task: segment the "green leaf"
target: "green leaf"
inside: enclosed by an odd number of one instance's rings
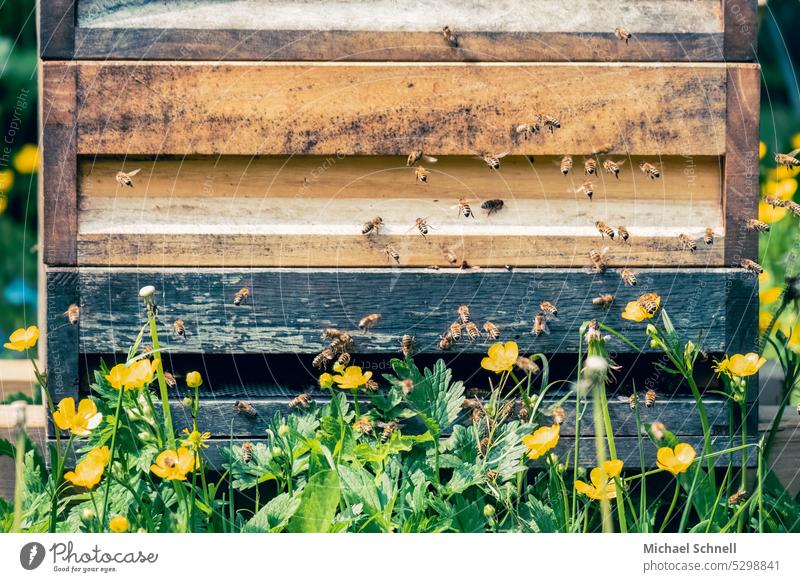
[[[521,504],[519,510],[520,516],[526,523],[532,532],[537,533],[557,533],[559,530],[555,513],[551,507],[547,506],[541,501],[532,495],[528,495],[526,499],[525,503]]]
[[[437,438],[449,427],[455,422],[461,410],[464,399],[464,390],[463,383],[458,381],[451,384],[452,372],[446,366],[444,361],[440,359],[435,364],[432,371],[426,369],[423,377],[411,362],[408,366],[408,371],[414,384],[414,389],[408,396],[408,400],[430,432]]]
[[[329,531],[340,500],[340,483],[338,475],[332,469],[316,473],[311,477],[302,493],[300,504],[289,523],[289,531],[296,533],[324,533]]]
[[[349,505],[363,504],[365,512],[371,516],[379,513],[382,510],[377,488],[371,474],[362,468],[355,466],[338,465],[338,469],[341,486],[342,495]]]
[[[291,496],[287,493],[282,493],[271,500],[254,515],[245,525],[243,531],[247,533],[278,532],[283,530],[298,508],[301,502],[300,498]]]

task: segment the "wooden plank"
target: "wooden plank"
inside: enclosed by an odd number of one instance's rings
[[[44,216],[43,231],[43,260],[46,265],[75,266],[77,258],[77,169],[76,146],[76,67],[70,63],[48,63],[42,67],[42,108],[41,112],[42,142],[42,192]]]
[[[723,0],[724,36],[724,50],[726,61],[755,61],[757,56],[758,0]]]
[[[800,473],[798,469],[800,462],[800,417],[792,407],[788,407],[783,414],[775,440],[771,450],[771,455],[767,462],[766,467],[772,470],[793,497],[800,493]],[[759,411],[759,431],[763,434],[770,430],[774,418],[778,410],[778,406],[762,406]]]
[[[320,329],[329,325],[353,330],[360,318],[371,312],[383,313],[380,325],[367,335],[356,331],[354,353],[397,352],[401,334],[414,334],[419,351],[437,352],[438,338],[455,318],[458,305],[468,304],[477,322],[490,319],[501,327],[501,339],[518,341],[524,352],[576,352],[579,340],[577,330],[583,321],[595,318],[613,325],[638,345],[646,346],[645,325],[623,321],[619,315],[626,302],[649,290],[660,294],[674,324],[684,337],[704,336],[703,347],[710,352],[723,351],[727,346],[726,320],[733,307],[745,303],[756,286],[755,278],[737,270],[743,284],[727,287],[728,269],[651,269],[639,271],[639,284],[636,288],[623,287],[616,269],[593,275],[581,269],[483,269],[475,271],[408,269],[159,269],[105,269],[83,268],[78,271],[82,312],[80,351],[86,353],[127,352],[143,322],[144,313],[137,292],[142,285],[156,285],[165,346],[180,353],[310,353],[321,350]],[[545,298],[560,306],[559,319],[550,323],[551,335],[532,336],[531,321]],[[615,305],[607,312],[591,304],[591,298],[608,291],[617,295]],[[173,320],[184,319],[188,335],[185,341],[171,337]],[[468,343],[462,340],[453,351],[484,352],[486,342]],[[234,294],[245,286],[251,294],[244,306],[233,306]],[[624,352],[631,348],[612,340],[613,350]]]
[[[0,498],[10,501],[14,499],[15,469],[14,459],[7,457],[0,457]],[[43,456],[46,455],[46,447],[48,443],[46,432],[43,428],[30,428],[27,432],[32,441],[36,444]],[[17,434],[14,428],[0,428],[0,438],[15,443]]]
[[[276,154],[404,155],[416,146],[443,155],[471,155],[479,151],[542,155],[565,152],[587,154],[607,146],[612,154],[663,155],[721,155],[725,147],[725,66],[696,64],[438,64],[240,63],[82,62],[78,63],[78,152],[82,154],[191,154],[262,155]],[[545,132],[526,142],[514,144],[509,137],[516,124],[530,122],[537,113],[557,116],[563,126],[552,134]]]
[[[80,305],[79,294],[79,278],[75,269],[54,269],[47,269],[47,364],[48,386],[53,399],[57,402],[66,397],[70,396],[77,399],[79,382],[79,361],[78,348],[79,326],[70,324],[64,315],[69,306],[73,304]]]
[[[47,420],[47,412],[44,405],[24,405],[26,422],[25,426],[29,428],[44,428]],[[0,405],[0,428],[13,429],[16,425],[16,421],[18,414],[15,405]]]
[[[36,380],[33,367],[30,361],[26,359],[4,359],[0,361],[0,400],[4,400],[9,395],[13,393],[22,393],[29,396],[33,395],[34,388],[36,384]]]
[[[75,10],[76,0],[39,0],[36,4],[37,11],[40,54],[42,59],[72,59],[74,50],[75,24],[76,17]]]

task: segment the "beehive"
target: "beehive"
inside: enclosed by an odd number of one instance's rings
[[[367,359],[397,354],[401,334],[412,333],[419,351],[436,353],[438,340],[461,303],[501,326],[503,339],[516,339],[524,351],[569,355],[577,352],[579,323],[594,318],[606,321],[645,346],[644,327],[619,320],[620,307],[645,290],[658,292],[682,335],[700,337],[708,354],[746,350],[754,345],[757,322],[757,280],[739,267],[742,258],[756,259],[757,236],[744,228],[757,205],[759,69],[754,60],[756,2],[747,0],[546,0],[524,4],[498,0],[487,9],[460,2],[410,3],[401,11],[390,2],[292,2],[195,0],[170,2],[41,1],[43,172],[43,250],[47,273],[48,367],[56,399],[86,391],[89,365],[127,352],[145,317],[136,293],[143,284],[156,285],[163,335],[169,339],[175,318],[186,321],[188,336],[167,341],[175,368],[209,361],[230,370],[260,362],[259,380],[207,385],[199,421],[223,442],[257,438],[273,410],[284,409],[292,392],[313,381],[309,362],[323,346],[318,332],[327,325],[352,328],[365,313],[382,313],[380,327],[358,337],[356,351]],[[689,442],[701,440],[693,400],[677,392],[643,420],[661,419]],[[625,403],[613,403],[619,456],[637,464],[635,425]],[[583,189],[583,161],[590,158],[624,162],[619,178],[599,170],[590,200]],[[531,335],[531,322],[541,299],[555,300],[562,310],[549,335]],[[540,114],[557,117],[561,127],[526,138],[515,129]],[[423,184],[405,157],[418,148],[439,158]],[[594,224],[598,219],[630,229],[629,243],[603,242]],[[610,268],[603,274],[588,272],[589,251],[608,244]],[[715,232],[715,244],[687,253],[677,241],[682,233],[699,242],[708,227]],[[708,396],[709,415],[722,434],[729,420],[725,403]],[[253,401],[261,420],[234,416],[231,403],[238,397]],[[599,311],[589,299],[603,292],[615,293],[617,310]],[[509,152],[496,172],[474,157],[480,153]],[[362,224],[377,215],[385,220],[380,235],[362,236]],[[71,303],[81,305],[80,323],[67,326],[62,314]],[[639,286],[625,287],[618,274],[625,267],[637,270]],[[131,189],[116,183],[115,174],[140,168]],[[638,169],[643,160],[657,164],[663,176],[653,181]],[[505,208],[491,215],[479,208],[483,200],[502,198]],[[465,218],[456,205],[460,197],[469,200],[476,217]],[[561,156],[572,155],[575,167],[567,177],[559,170]],[[486,342],[459,345],[460,353],[485,352]],[[423,238],[413,224],[425,217],[434,228]],[[249,301],[234,307],[233,296],[242,287],[250,291]],[[388,262],[386,244],[397,249],[399,265]],[[614,35],[618,26],[633,34],[628,43]],[[451,44],[441,32],[445,25],[457,36]],[[176,400],[175,417],[189,422]],[[274,379],[294,369],[286,383]],[[569,447],[569,422],[562,443]]]

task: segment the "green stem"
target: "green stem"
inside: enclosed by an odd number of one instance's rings
[[[360,418],[360,411],[358,397],[358,389],[353,389],[354,407],[356,420],[357,422]]]
[[[21,526],[23,518],[23,513],[24,477],[25,435],[24,431],[25,421],[23,412],[23,420],[19,425],[15,455],[15,476],[14,499],[14,511],[13,524],[11,530],[13,532],[21,532]],[[52,500],[50,526],[52,528],[51,533],[54,531],[55,523],[55,519],[54,515],[57,508],[57,494],[54,490]]]
[[[599,392],[605,427],[606,437],[608,444],[610,456],[612,460],[616,460],[617,456],[611,421],[609,413],[605,385]],[[627,524],[624,503],[616,503],[616,504],[621,533],[627,533]],[[617,478],[618,494],[624,496],[624,492]]]
[[[604,383],[600,382],[595,382],[593,388],[593,413],[595,433],[595,444],[597,464],[601,468],[606,459],[606,455],[605,448],[606,444],[603,413],[602,408],[602,397],[599,393],[604,390]],[[603,533],[613,533],[613,524],[611,516],[610,501],[604,494],[600,500],[601,520]]]
[[[157,376],[161,401],[165,424],[167,431],[167,443],[170,449],[175,449],[175,436],[171,416],[167,386],[164,374],[159,342],[155,312],[151,299],[147,304],[148,310],[148,316],[152,345],[154,352],[153,356],[156,363]]]
[[[101,531],[106,529],[106,516],[109,498],[110,486],[111,480],[110,476],[112,472],[114,459],[116,448],[117,432],[118,432],[124,389],[120,388],[118,392],[118,397],[113,429],[109,461],[107,469],[109,473],[106,482],[104,493],[103,507],[102,516],[98,516]]]
[[[747,444],[747,404],[745,397],[740,403],[741,431],[742,446]],[[748,452],[746,448],[743,448],[741,452],[742,458],[740,486],[742,491],[747,490],[747,480],[748,476],[747,469],[747,462]],[[738,531],[741,533],[744,527],[744,515],[741,515],[738,526]]]
[[[671,517],[676,505],[679,496],[680,488],[680,484],[676,478],[675,481],[675,488],[673,497],[671,503],[659,529],[659,533],[663,533]]]

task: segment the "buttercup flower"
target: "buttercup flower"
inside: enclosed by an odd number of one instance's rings
[[[319,378],[319,383],[320,387],[324,389],[329,388],[333,385],[333,376],[328,373],[322,373]]]
[[[14,182],[14,172],[9,169],[0,170],[0,193],[5,193],[11,190],[13,186]]]
[[[635,301],[628,302],[625,309],[621,315],[622,318],[630,321],[639,322],[644,320],[653,318],[660,306],[661,297],[653,292],[642,296]],[[644,308],[645,298],[650,302],[651,301],[657,309],[650,311]]]
[[[354,390],[366,384],[372,376],[372,372],[368,371],[363,373],[361,367],[355,366],[348,366],[343,374],[335,375],[332,378],[333,382],[339,385],[340,388]]]
[[[740,354],[735,354],[731,356],[727,364],[727,371],[732,375],[740,377],[747,377],[756,374],[761,367],[766,363],[766,359],[760,356],[756,353],[752,352],[744,355]]]
[[[128,531],[130,525],[128,519],[122,515],[118,515],[109,521],[109,526],[112,532],[117,533],[124,533]]]
[[[519,355],[518,344],[512,340],[504,344],[499,342],[492,345],[488,350],[488,357],[484,357],[481,362],[481,367],[492,372],[499,373],[510,371],[516,363]]]
[[[146,358],[137,361],[129,366],[122,364],[115,365],[106,376],[107,379],[114,389],[127,391],[141,388],[151,383],[154,377],[156,364]]]
[[[34,325],[27,328],[19,328],[10,335],[9,342],[4,344],[4,347],[10,350],[21,352],[34,347],[38,341],[39,335],[39,330],[37,326]]]
[[[759,313],[759,332],[763,334],[766,330],[772,320],[772,314],[767,311],[761,310]]]
[[[186,480],[186,474],[199,466],[199,460],[194,453],[184,447],[180,447],[177,451],[173,450],[167,450],[160,453],[156,459],[155,464],[151,465],[151,470],[155,475],[167,480]]]
[[[618,476],[622,466],[621,461],[606,461],[602,467],[595,467],[590,473],[590,477],[591,485],[577,479],[574,484],[575,489],[579,492],[593,500],[610,499],[615,499],[617,494],[616,485],[612,478]]]
[[[108,447],[101,447],[103,448],[91,450],[84,459],[77,464],[74,471],[69,471],[63,477],[68,481],[79,487],[90,489],[99,483],[109,459]]]
[[[201,433],[196,430],[192,430],[191,433],[187,427],[182,431],[186,434],[186,438],[182,440],[181,445],[194,451],[198,451],[202,448],[207,448],[210,446],[204,443],[211,437],[210,432]]]
[[[523,437],[522,442],[528,449],[528,458],[532,460],[536,460],[555,447],[558,443],[560,432],[560,426],[556,424],[548,427],[541,427],[536,430],[530,435]]]
[[[98,426],[102,420],[102,414],[98,412],[95,403],[89,399],[84,399],[79,402],[77,412],[75,408],[75,402],[72,397],[68,397],[61,400],[58,404],[58,409],[53,414],[53,420],[56,426],[62,430],[69,430],[74,436],[84,436],[90,433],[90,431]]]
[[[779,287],[773,287],[759,292],[759,298],[761,304],[768,305],[773,303],[778,300],[783,290]]]
[[[657,466],[675,475],[685,472],[692,464],[695,458],[696,453],[693,447],[686,443],[680,443],[673,449],[666,447],[660,448],[657,452]]]
[[[192,371],[187,374],[186,379],[186,383],[188,387],[193,388],[199,388],[203,383],[203,379],[200,373],[196,371]]]
[[[38,171],[39,163],[39,155],[37,146],[33,144],[26,144],[18,151],[13,161],[14,168],[21,174],[30,174]]]
[[[110,461],[110,451],[108,446],[104,446],[102,447],[96,448],[89,451],[86,456],[86,459],[100,464],[104,466],[108,465]]]
[[[763,141],[759,141],[759,159],[763,159],[767,151],[766,145]]]
[[[783,207],[774,207],[766,202],[760,201],[758,207],[758,219],[769,224],[779,221],[784,218],[788,211]]]

